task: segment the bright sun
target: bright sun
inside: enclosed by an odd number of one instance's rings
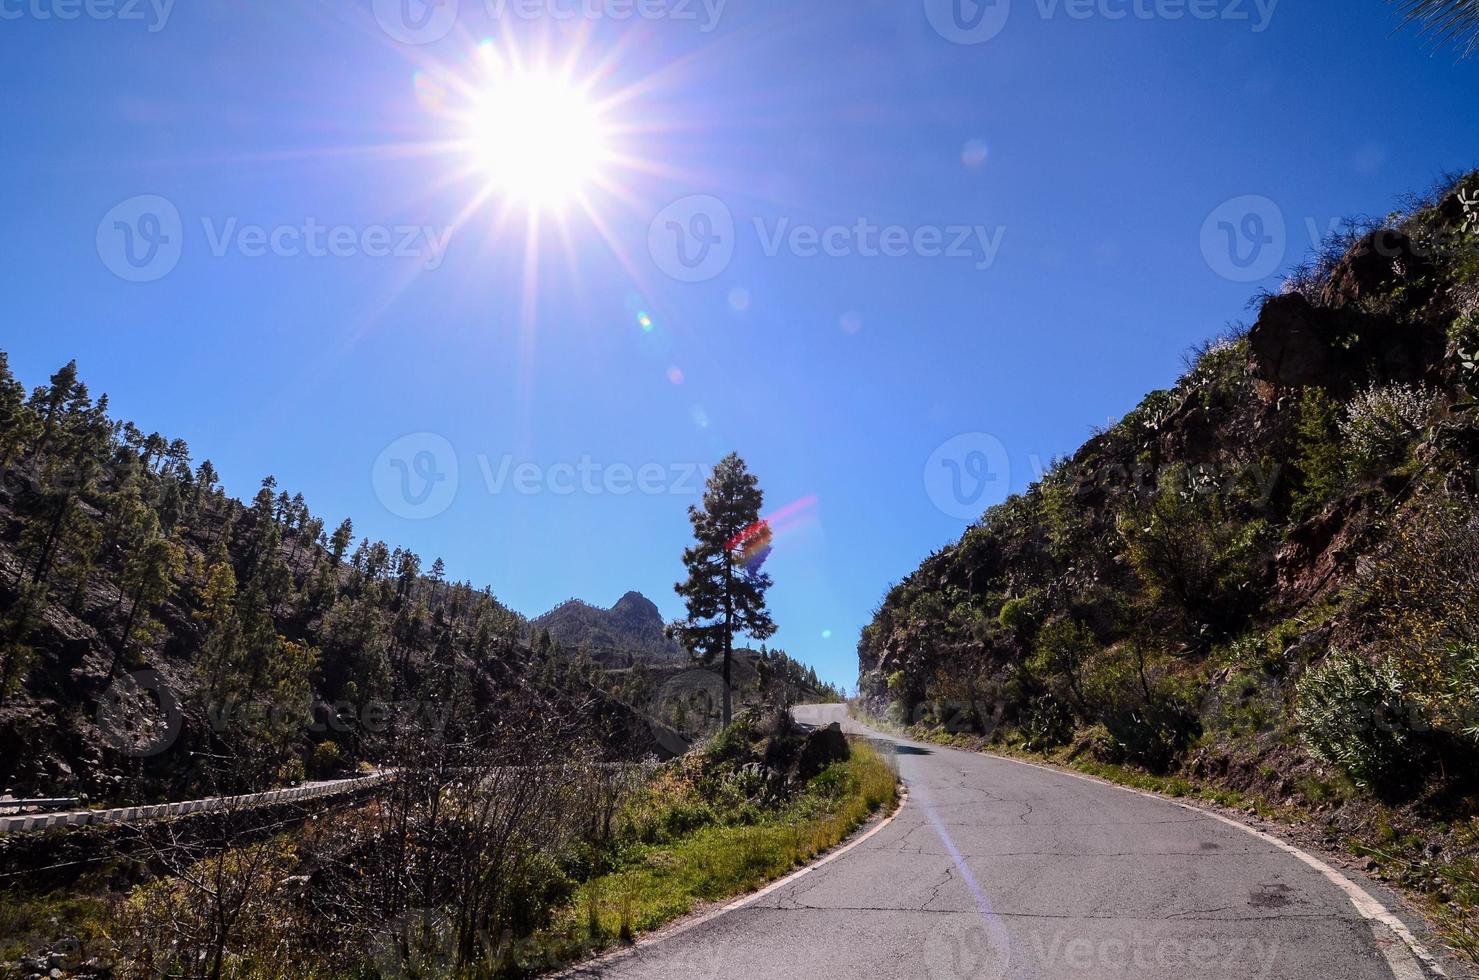
[[[500,66],[489,72],[484,89],[474,95],[467,120],[467,136],[475,167],[487,178],[490,190],[535,209],[559,209],[577,199],[599,176],[609,153],[601,113],[584,88],[571,79],[550,71]]]

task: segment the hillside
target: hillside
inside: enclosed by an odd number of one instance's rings
[[[1383,869],[1437,901],[1471,909],[1479,900],[1473,874],[1479,794],[1479,422],[1479,175],[1471,173],[1381,221],[1355,226],[1292,276],[1283,292],[1258,299],[1256,322],[1197,350],[1186,374],[1052,467],[1028,492],[1002,503],[891,590],[859,640],[860,686],[870,708],[926,732],[950,732],[1069,759],[1180,775],[1291,807],[1330,838],[1382,849]],[[1474,942],[1473,919],[1459,912],[1459,942]]]
[[[509,710],[549,713],[616,752],[640,754],[653,746],[651,727],[639,712],[619,703],[564,658],[528,647],[524,621],[484,589],[446,580],[443,565],[377,541],[357,540],[347,519],[333,529],[269,477],[249,505],[227,497],[209,460],[193,464],[188,446],[109,417],[106,395],[95,400],[71,363],[27,395],[0,352],[0,783],[19,793],[127,800],[184,794],[211,784],[265,785],[390,761],[410,733],[476,734]]]
[[[639,592],[627,592],[611,609],[603,609],[579,600],[570,600],[528,623],[534,649],[556,649],[623,703],[635,706],[687,735],[695,737],[717,726],[722,683],[717,665],[705,667],[668,636],[658,607]],[[733,695],[742,706],[767,701],[788,705],[806,702],[834,702],[842,700],[843,692],[819,680],[814,669],[798,662],[781,649],[735,649],[732,670]]]
[[[577,599],[571,599],[530,622],[531,630],[546,630],[553,641],[568,650],[584,653],[605,666],[617,668],[629,667],[638,662],[653,664],[681,663],[687,660],[687,653],[664,633],[665,624],[657,606],[639,592],[626,592],[610,609],[603,609]]]

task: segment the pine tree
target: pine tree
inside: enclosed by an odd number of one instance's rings
[[[670,634],[707,664],[722,654],[723,705],[722,720],[726,727],[732,722],[731,678],[734,636],[743,633],[757,640],[767,640],[777,630],[765,606],[765,593],[773,582],[761,569],[770,552],[771,530],[760,515],[764,494],[739,455],[731,453],[718,463],[706,485],[702,509],[690,506],[689,515],[696,543],[684,551],[683,560],[689,575],[674,588],[686,602],[687,618],[670,626]]]
[[[201,609],[193,614],[207,632],[197,661],[210,705],[221,705],[237,693],[242,666],[242,633],[237,611],[237,579],[224,547],[218,545],[208,560],[210,565],[201,597]]]
[[[9,367],[7,354],[0,350],[0,468],[8,468],[18,452],[34,438],[33,426],[35,418],[25,405],[25,390],[23,385],[14,378]]]
[[[44,453],[60,421],[64,407],[74,393],[78,377],[76,360],[70,362],[51,376],[48,386],[37,388],[31,398],[31,407],[40,420],[40,432],[32,451],[37,457]]]
[[[0,646],[0,703],[4,702],[20,685],[36,658],[35,651],[25,641],[42,613],[48,600],[48,591],[44,585],[26,584],[20,587],[17,599],[0,620],[0,636],[4,642]]]
[[[144,508],[144,517],[134,526],[137,536],[129,542],[120,583],[123,593],[130,597],[130,606],[109,672],[110,677],[123,659],[130,641],[142,638],[152,633],[156,625],[149,618],[147,610],[168,598],[174,592],[176,578],[183,572],[184,554],[180,547],[160,533],[159,525],[152,512]]]
[[[1415,23],[1439,45],[1451,44],[1459,49],[1463,58],[1479,52],[1479,0],[1392,0],[1405,11],[1407,23]]]
[[[330,540],[330,548],[334,565],[338,566],[342,564],[344,556],[353,540],[353,525],[351,520],[346,518],[335,530]]]

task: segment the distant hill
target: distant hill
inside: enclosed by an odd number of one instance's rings
[[[569,600],[530,622],[532,631],[547,630],[553,642],[572,652],[586,652],[594,660],[609,668],[624,668],[640,663],[652,665],[681,664],[688,660],[687,654],[677,643],[664,635],[664,621],[656,605],[639,592],[629,591],[607,610],[577,599]]]
[[[406,733],[476,738],[502,713],[531,711],[562,720],[608,750],[639,756],[661,749],[653,722],[560,661],[531,650],[522,638],[527,624],[485,588],[446,579],[444,564],[355,534],[350,521],[332,526],[268,477],[250,503],[228,497],[210,461],[192,462],[189,446],[109,415],[106,395],[94,398],[71,362],[29,394],[0,351],[0,786],[22,795],[86,795],[98,801],[178,798],[227,786],[250,789],[392,761]],[[432,727],[404,706],[448,704]]]
[[[716,700],[722,690],[719,661],[706,666],[694,662],[686,650],[663,634],[664,622],[655,604],[637,591],[627,593],[607,610],[573,598],[529,623],[530,636],[537,649],[542,631],[570,657],[586,656],[605,673],[604,683],[620,700],[670,721],[675,701],[687,701],[682,729],[696,735],[712,723],[701,703],[705,692]],[[735,648],[731,681],[740,705],[754,703],[765,697],[789,703],[842,700],[843,692],[819,680],[814,669],[794,660],[782,650]]]

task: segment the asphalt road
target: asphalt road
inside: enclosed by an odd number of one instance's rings
[[[1386,926],[1362,916],[1342,885],[1280,846],[1199,812],[1080,778],[977,754],[901,742],[899,760],[910,797],[890,824],[845,854],[745,905],[581,971],[582,976],[685,980],[704,978],[883,978],[938,980],[1131,977],[1260,980],[1356,980],[1426,976],[1418,961]],[[846,718],[839,706],[797,709],[798,720],[813,724]]]

